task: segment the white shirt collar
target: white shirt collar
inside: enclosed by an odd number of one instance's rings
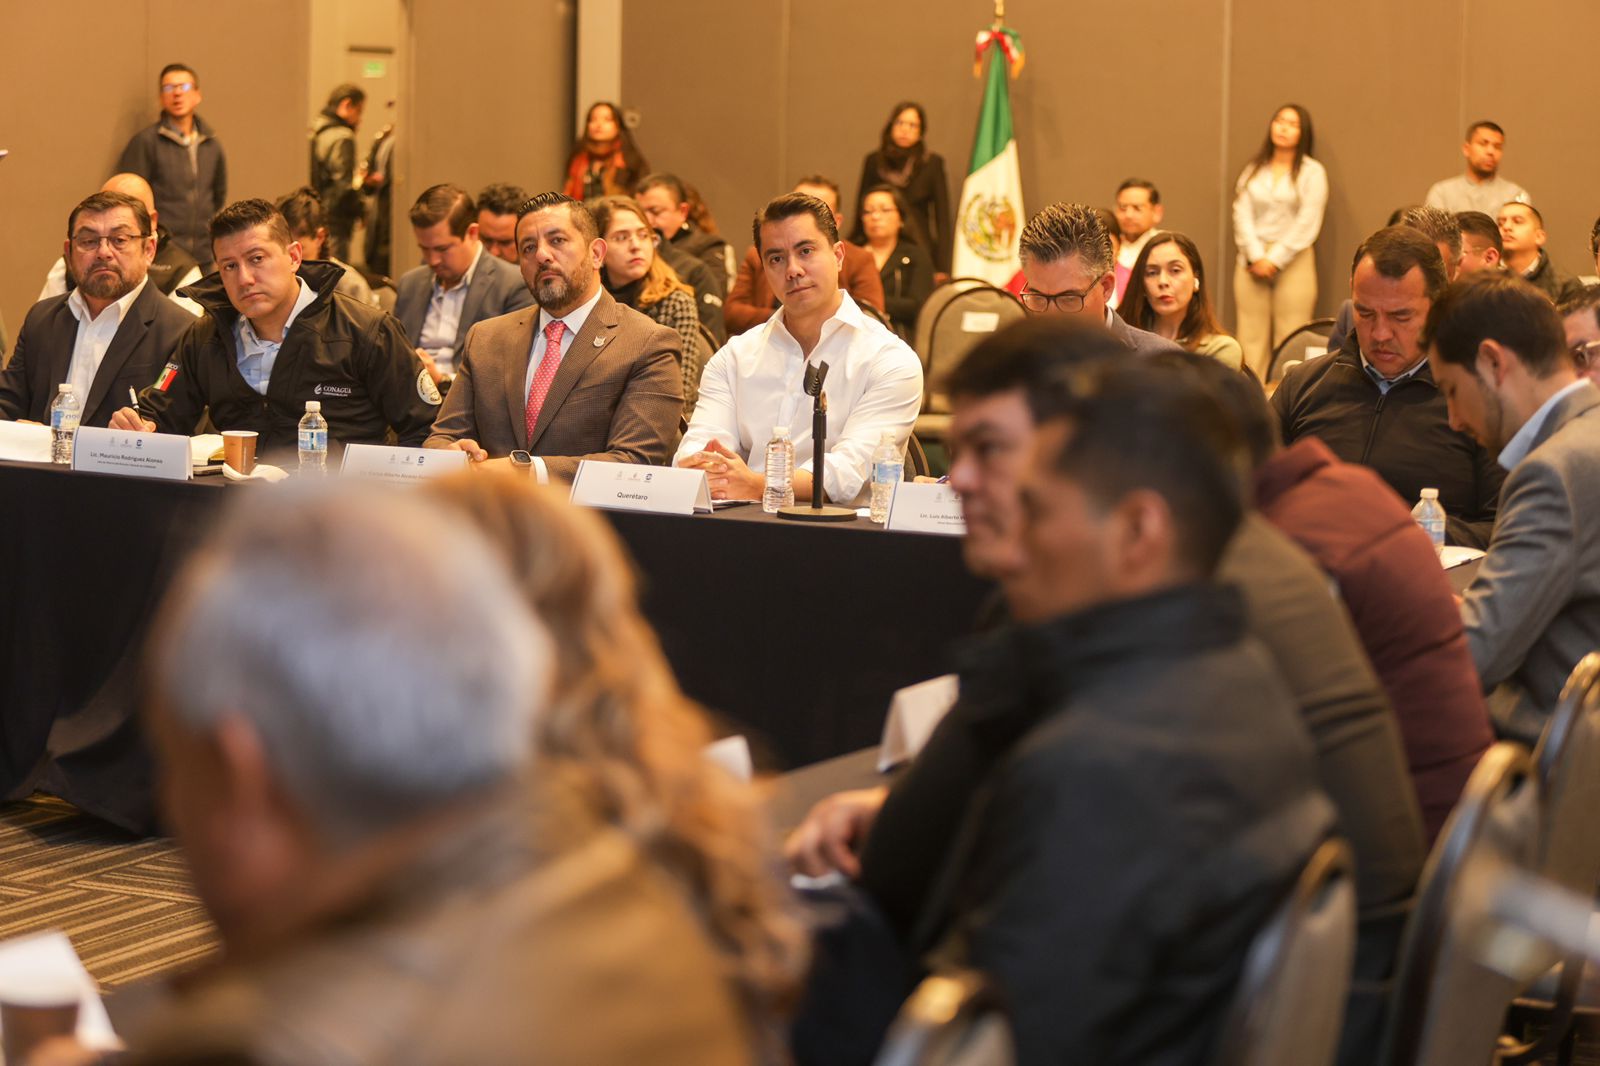
[[[865,314],[842,286],[839,290],[841,298],[838,308],[823,324],[818,335],[818,345],[830,333],[829,324],[836,322],[860,331],[865,324]],[[783,336],[798,348],[799,344],[787,328],[786,321],[786,309],[780,308],[779,312],[770,318],[767,328],[773,332],[781,330]]]
[[[446,292],[436,276],[433,285],[435,294],[453,295],[457,293],[465,293],[470,286],[484,251],[484,246],[480,240],[478,249],[473,258],[472,262],[458,284]]]
[[[102,310],[101,316],[111,313],[111,323],[119,325],[148,282],[148,274],[132,290]],[[80,285],[76,286],[69,295],[67,303],[70,310],[80,323],[102,324],[103,318],[92,317]]]
[[[559,319],[566,327],[563,338],[575,336],[582,329],[605,289],[601,285],[592,297]],[[550,323],[558,320],[547,311],[541,308],[538,323],[538,334],[541,339]]]
[[[1526,421],[1498,455],[1497,461],[1501,467],[1508,471],[1512,470],[1526,458],[1533,448],[1535,440],[1553,409],[1562,399],[1589,384],[1589,378],[1581,376],[1577,380],[1550,396]]]
[[[253,324],[247,317],[240,315],[239,322],[240,343],[248,350],[270,347],[275,349],[281,345],[282,341],[266,341],[260,338],[254,329]],[[303,278],[298,278],[299,294],[283,329],[285,341],[290,328],[301,312],[315,300],[316,295]]]

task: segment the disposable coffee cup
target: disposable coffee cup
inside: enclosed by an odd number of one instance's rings
[[[5,1063],[22,1063],[44,1041],[57,1037],[73,1037],[77,1028],[80,989],[74,983],[62,981],[39,981],[29,988],[11,987],[0,990],[0,1048],[3,1052]]]
[[[227,465],[240,474],[245,475],[252,473],[256,462],[256,452],[258,435],[257,431],[224,431],[222,435],[224,444],[224,458]]]

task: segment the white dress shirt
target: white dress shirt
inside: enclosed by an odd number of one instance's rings
[[[466,295],[484,250],[481,242],[471,264],[457,285],[446,291],[435,277],[427,311],[418,336],[417,346],[429,354],[442,371],[453,374],[457,368],[455,346]]]
[[[203,309],[196,303],[178,294],[183,288],[202,279],[202,273],[199,267],[192,267],[179,281],[167,298],[175,304],[196,317],[203,315]],[[58,257],[48,272],[45,283],[37,300],[44,300],[67,292],[67,275],[64,259]]]
[[[546,330],[554,321],[561,321],[566,325],[560,341],[560,353],[563,360],[571,349],[575,336],[581,331],[603,292],[603,288],[598,288],[592,297],[560,319],[556,319],[542,308],[539,313],[536,333],[530,347],[530,356],[524,378],[523,389],[524,406],[531,388],[533,379],[544,358],[547,344]],[[533,456],[534,474],[540,484],[548,484],[548,472],[542,458],[538,456]]]
[[[235,336],[239,346],[237,360],[238,368],[248,384],[259,394],[266,395],[275,361],[283,342],[265,340],[259,337],[249,319],[240,314],[235,326]],[[300,313],[313,302],[316,295],[301,277],[298,281],[299,294],[283,329],[284,339]]]
[[[1241,260],[1246,265],[1264,258],[1283,270],[1300,253],[1311,247],[1319,234],[1328,197],[1328,185],[1325,168],[1312,157],[1302,158],[1298,177],[1275,176],[1271,164],[1260,166],[1247,180],[1243,171],[1236,186],[1233,214],[1235,236]]]
[[[745,459],[752,470],[765,470],[765,449],[776,426],[786,426],[794,443],[797,469],[813,472],[812,399],[802,391],[806,364],[827,361],[828,439],[825,486],[828,502],[858,507],[869,496],[869,462],[883,431],[891,431],[903,449],[920,410],[923,392],[922,365],[914,352],[882,324],[864,314],[846,291],[841,293],[840,307],[822,326],[819,341],[807,357],[786,327],[782,309],[761,326],[730,339],[705,366],[693,419],[674,458],[674,463],[704,449],[714,438]]]
[[[129,309],[148,283],[147,277],[124,296],[105,307],[97,317],[92,317],[81,289],[74,289],[66,304],[78,322],[77,330],[66,382],[71,383],[83,414],[87,415],[88,397],[96,374],[113,339]]]

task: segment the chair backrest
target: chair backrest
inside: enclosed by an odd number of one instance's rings
[[[939,972],[923,980],[903,1004],[874,1061],[874,1066],[1012,1066],[1016,1059],[1009,1024],[987,981],[974,970]]]
[[[857,306],[867,315],[894,332],[895,326],[886,312],[864,301],[860,301]]]
[[[943,396],[935,392],[935,384],[979,342],[1005,325],[1024,316],[1025,312],[1019,300],[1009,292],[980,279],[956,278],[935,289],[921,309],[917,322],[917,351],[924,364],[924,411],[948,411],[948,405]]]
[[[1311,321],[1293,331],[1284,338],[1274,350],[1266,378],[1268,384],[1280,381],[1291,362],[1304,361],[1308,349],[1319,346],[1325,349],[1336,323],[1336,319],[1324,318]]]
[[[1314,853],[1286,899],[1252,941],[1213,1059],[1217,1066],[1329,1066],[1336,1056],[1354,956],[1357,908],[1350,850],[1341,839],[1325,841]]]
[[[1425,865],[1414,910],[1403,938],[1390,1007],[1384,1054],[1379,1061],[1387,1066],[1488,1066],[1493,1056],[1506,1011],[1513,998],[1557,958],[1528,955],[1524,973],[1497,972],[1479,961],[1482,934],[1489,919],[1487,896],[1471,890],[1471,881],[1487,866],[1530,868],[1537,829],[1538,789],[1527,750],[1512,742],[1493,744],[1476,766]]]
[[[918,476],[929,476],[931,468],[926,452],[915,433],[909,435],[905,454],[904,471],[903,476],[905,480],[913,480]]]
[[[1600,877],[1600,835],[1590,820],[1600,808],[1600,652],[1590,652],[1575,666],[1559,697],[1533,755],[1534,770],[1540,784],[1541,814],[1536,859],[1538,873],[1575,892],[1592,894]]]

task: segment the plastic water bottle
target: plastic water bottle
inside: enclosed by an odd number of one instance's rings
[[[305,407],[306,412],[298,425],[298,453],[300,473],[322,474],[326,472],[327,448],[327,424],[321,415],[321,401],[307,401]]]
[[[49,411],[49,419],[52,432],[52,463],[71,465],[75,435],[81,420],[81,406],[71,383],[64,383],[59,386],[58,394],[51,404]]]
[[[766,448],[765,469],[765,486],[762,509],[767,513],[776,513],[783,507],[793,506],[795,499],[793,481],[794,459],[794,448],[787,426],[775,426],[773,436]]]
[[[1434,545],[1436,553],[1441,552],[1445,542],[1446,512],[1438,501],[1438,490],[1434,488],[1422,488],[1419,501],[1412,511],[1413,518],[1428,534]]]
[[[902,453],[896,442],[895,435],[892,431],[884,431],[871,459],[871,482],[870,521],[881,524],[886,522],[891,499],[897,483],[902,480],[904,468]]]

